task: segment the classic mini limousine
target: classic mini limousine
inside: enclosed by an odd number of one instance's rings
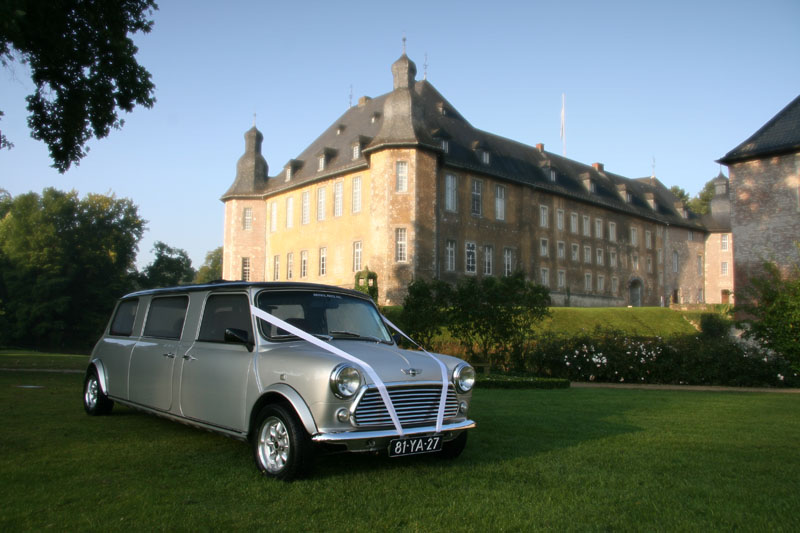
[[[296,283],[222,282],[136,292],[119,299],[105,333],[93,349],[84,384],[84,408],[89,415],[109,415],[115,402],[251,442],[256,466],[268,476],[288,480],[307,472],[316,451],[386,451],[391,457],[434,452],[443,457],[457,457],[465,447],[468,430],[476,425],[467,415],[476,374],[472,366],[451,356],[399,349],[390,329],[395,327],[383,317],[370,299],[359,292],[327,286]]]

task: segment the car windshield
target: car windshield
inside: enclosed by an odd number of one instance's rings
[[[332,292],[301,290],[280,290],[278,291],[261,291],[256,300],[259,308],[300,329],[313,335],[334,338],[392,343],[392,339],[380,315],[371,303],[362,299],[344,294]],[[273,341],[296,338],[286,331],[263,320],[259,320],[259,327],[263,335]]]

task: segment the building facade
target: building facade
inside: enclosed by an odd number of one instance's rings
[[[607,171],[601,163],[586,165],[546,151],[541,144],[532,147],[474,128],[427,80],[415,81],[415,64],[404,55],[392,65],[393,91],[376,98],[363,97],[275,176],[270,176],[261,150],[262,134],[254,127],[245,134],[245,152],[238,162],[236,180],[222,197],[225,207],[223,278],[229,279],[310,281],[352,287],[355,273],[367,267],[378,274],[379,299],[382,304],[401,304],[410,281],[420,278],[454,282],[464,276],[503,276],[522,269],[528,278],[550,288],[555,305],[588,306],[664,305],[672,301],[686,303],[705,302],[707,229],[655,177],[629,179]]]
[[[774,261],[786,275],[800,260],[797,244],[800,239],[800,96],[798,96],[754,134],[718,161],[729,168],[731,196],[731,229],[736,242],[734,250],[735,269],[733,292],[740,292],[744,290],[752,277],[759,275],[764,261]]]

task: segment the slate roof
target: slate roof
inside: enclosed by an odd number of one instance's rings
[[[393,146],[411,146],[436,152],[444,167],[490,176],[499,180],[523,184],[558,195],[664,223],[702,229],[700,219],[691,213],[684,219],[675,207],[677,198],[655,178],[631,179],[475,128],[426,79],[372,99],[362,98],[358,105],[350,108],[300,154],[285,165],[280,173],[247,192],[232,188],[221,199],[237,197],[263,197],[337,175],[368,168],[367,154],[377,149]],[[324,171],[318,171],[318,157],[327,153]],[[359,157],[352,159],[353,147],[357,143],[361,146]],[[595,184],[595,192],[590,192],[584,184],[588,178]],[[489,152],[489,164],[483,164],[481,151]],[[556,182],[550,182],[550,168],[556,171]],[[286,180],[287,166],[292,166],[291,180]],[[448,140],[448,151],[442,149],[442,140]],[[631,202],[625,201],[626,192],[631,193]],[[650,207],[648,196],[654,200],[655,208]],[[414,64],[402,56],[393,66],[404,60]]]
[[[725,155],[718,162],[728,165],[732,163],[786,153],[800,152],[800,96],[798,96],[749,138]]]

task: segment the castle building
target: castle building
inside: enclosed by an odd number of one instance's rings
[[[719,162],[729,167],[731,198],[731,228],[736,244],[734,251],[734,261],[736,265],[733,291],[740,293],[747,287],[750,279],[761,274],[764,261],[773,261],[785,274],[789,274],[794,265],[800,264],[800,257],[797,246],[800,239],[800,95],[750,137],[725,155]]]
[[[309,281],[353,287],[355,273],[367,268],[377,273],[380,304],[401,304],[410,281],[420,278],[454,282],[462,276],[504,276],[521,268],[528,278],[549,287],[555,305],[590,306],[664,305],[670,302],[690,303],[706,301],[707,237],[723,232],[724,225],[709,231],[701,219],[693,215],[654,177],[629,179],[607,171],[601,163],[586,165],[546,151],[543,145],[529,146],[474,128],[427,80],[417,81],[415,64],[404,54],[392,65],[393,91],[375,98],[362,97],[301,153],[271,177],[261,150],[263,135],[254,127],[245,134],[245,152],[238,162],[235,181],[221,198],[225,205],[223,277],[229,279]]]

